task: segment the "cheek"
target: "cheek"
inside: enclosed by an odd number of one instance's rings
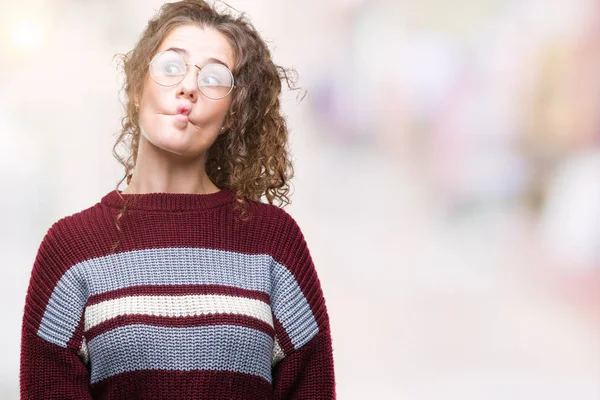
[[[199,122],[210,123],[221,123],[224,119],[230,107],[231,101],[212,101],[207,101],[197,105],[200,109],[197,115],[198,115]]]
[[[230,96],[225,99],[220,100],[219,108],[222,119],[223,120],[230,110],[232,102],[232,97]]]
[[[157,85],[147,85],[147,86],[144,92],[144,103],[147,109],[153,111],[163,111],[166,102],[165,99],[167,95],[162,87],[157,87]]]
[[[158,100],[148,92],[144,94],[143,106],[139,114],[139,124],[141,129],[148,133],[152,134],[156,131],[162,131],[168,122],[168,117],[162,115],[162,110],[163,108]]]

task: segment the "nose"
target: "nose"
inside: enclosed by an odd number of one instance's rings
[[[195,102],[197,101],[199,94],[199,90],[197,80],[199,69],[198,67],[192,64],[188,64],[188,67],[190,66],[193,68],[188,68],[184,77],[184,79],[180,82],[178,86],[177,93],[178,97],[186,97],[190,99],[190,101]]]

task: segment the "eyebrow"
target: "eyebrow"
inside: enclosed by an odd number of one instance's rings
[[[174,51],[188,58],[189,58],[190,54],[189,53],[186,49],[174,47],[170,47],[162,51],[167,51],[169,50]],[[227,64],[219,59],[212,57],[210,57],[205,60],[207,64],[210,63],[217,63],[222,65],[228,68]]]

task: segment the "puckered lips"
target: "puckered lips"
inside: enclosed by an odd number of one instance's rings
[[[189,115],[191,111],[191,107],[187,105],[182,105],[177,108],[177,114],[175,115],[175,119],[180,122],[185,123],[189,122]]]

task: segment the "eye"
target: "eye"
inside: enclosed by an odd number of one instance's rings
[[[206,74],[199,77],[199,83],[200,85],[213,86],[218,86],[222,84],[222,82],[218,76],[214,74]]]
[[[228,68],[220,64],[208,64],[203,67],[199,74],[198,79],[198,83],[200,87],[231,87],[232,83],[232,77],[231,73]]]
[[[162,71],[164,75],[179,75],[183,72],[180,64],[179,63],[171,62],[172,63],[167,63],[163,65]]]

